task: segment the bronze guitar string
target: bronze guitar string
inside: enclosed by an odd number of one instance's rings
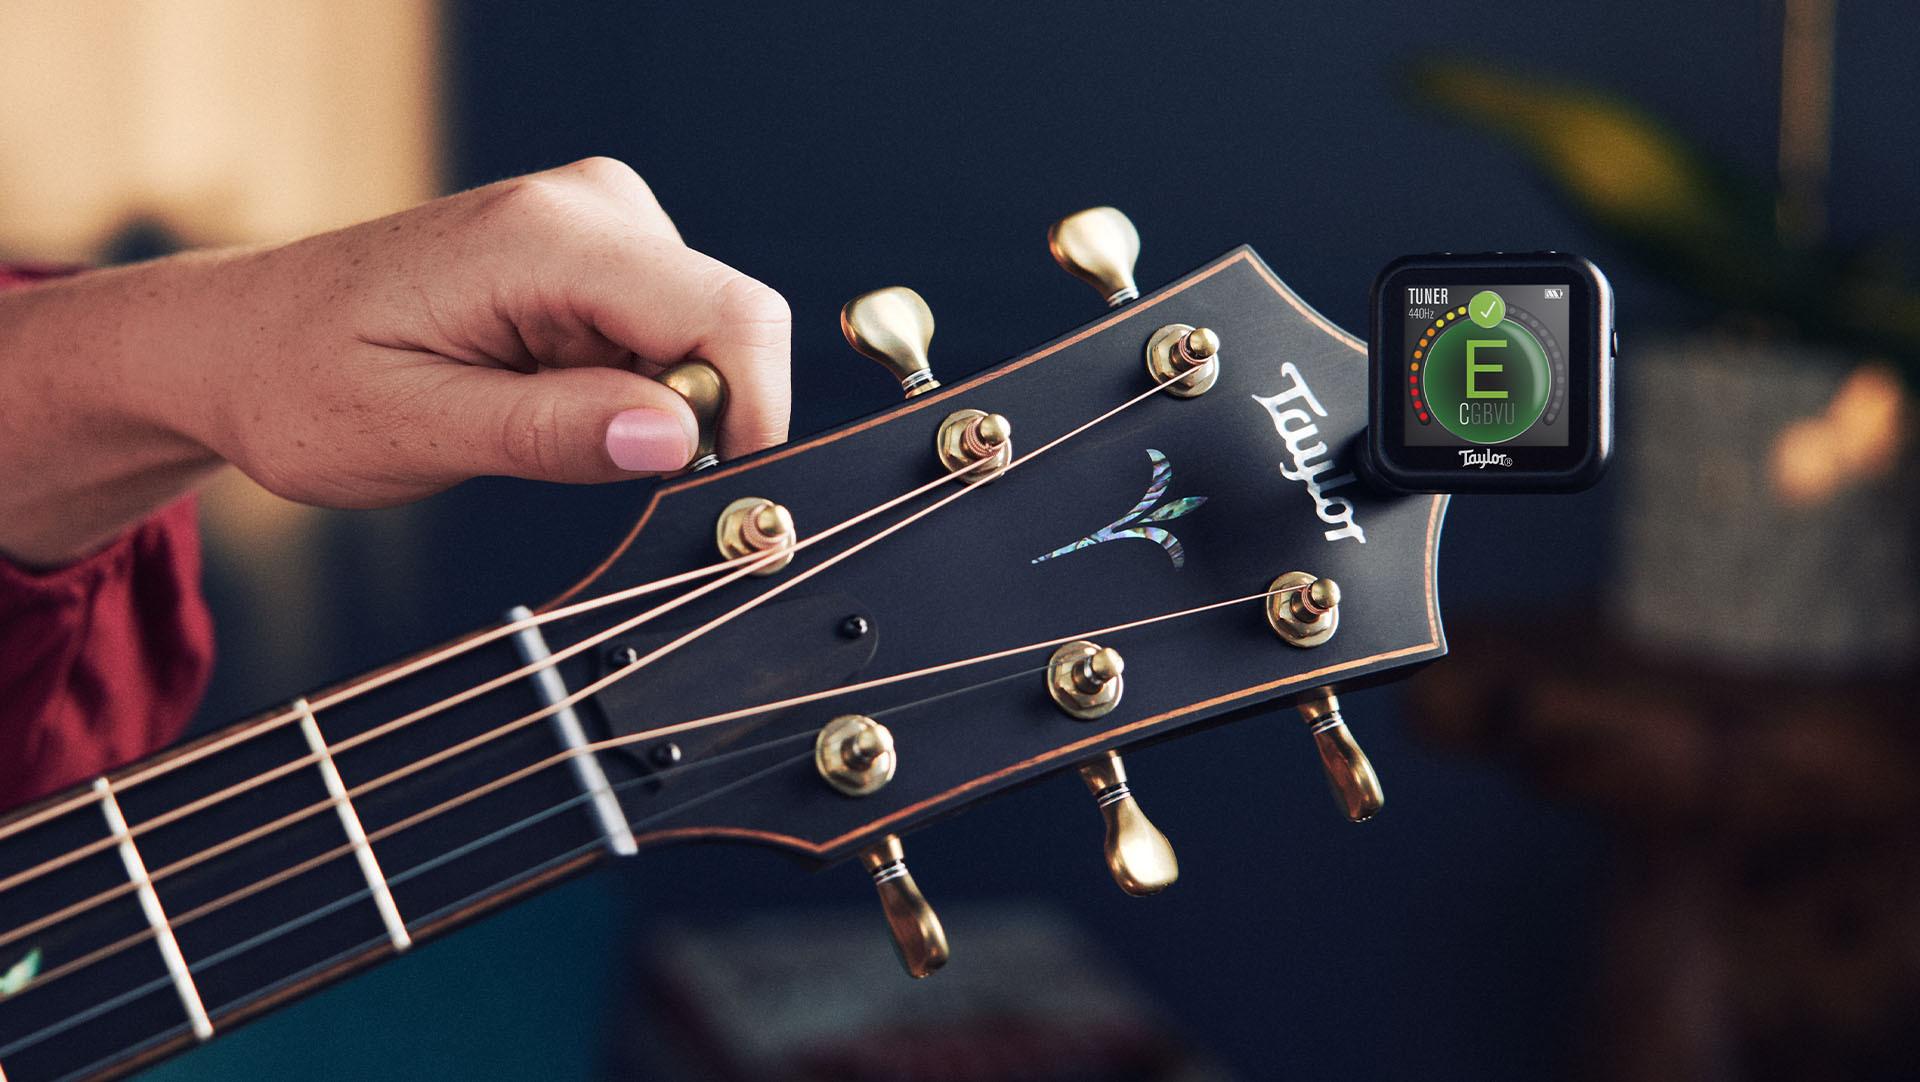
[[[807,569],[555,703],[355,787],[339,797],[320,802],[223,841],[152,872],[148,881],[158,881],[320,812],[545,718],[602,689],[971,492],[977,486],[965,486]],[[560,661],[749,574],[761,563],[779,558],[785,553],[769,553],[710,583],[513,672],[451,696],[330,746],[333,751],[347,750]],[[145,822],[131,833],[157,828],[238,793],[319,760],[311,753]],[[1165,389],[1175,381],[1162,382],[1006,464],[999,472],[1008,472]],[[0,936],[0,946],[135,890],[139,884],[130,882],[103,892]],[[956,470],[800,542],[820,541],[952,480],[960,474],[995,463],[986,459]],[[1,890],[35,878],[118,842],[111,838],[82,847],[0,881]],[[571,757],[572,753],[537,765],[518,776]],[[452,807],[492,789],[485,788],[464,795]],[[332,696],[318,701],[340,701]]]
[[[670,611],[743,578],[783,553],[757,553],[660,581],[667,584],[712,572],[716,568],[733,566],[737,569],[714,581],[584,639],[550,655],[356,735],[328,745],[329,752],[343,752],[557,664]],[[319,753],[308,753],[144,821],[129,830],[129,838],[168,825],[205,808],[319,762]],[[491,641],[519,629],[600,607],[662,588],[652,582],[491,629],[478,638]],[[0,880],[0,892],[116,845],[117,839],[109,836]],[[948,482],[950,475],[914,489],[797,543],[789,553],[826,539]],[[241,743],[282,723],[278,717],[212,742],[162,766],[182,765]],[[373,680],[390,680],[429,668],[479,643],[471,639],[384,673]],[[36,821],[91,804],[98,797],[89,793],[27,818]],[[323,705],[334,705],[351,697],[352,688],[311,701],[306,709],[316,715]],[[158,766],[132,776],[138,780],[154,777],[164,772]],[[0,947],[21,933],[0,934]],[[371,680],[355,687],[370,690],[376,685]]]
[[[563,751],[367,834],[371,844],[581,754],[685,730],[688,726],[709,725],[871,689],[1056,646],[1076,639],[1101,637],[1299,590],[1298,586],[1237,597],[821,691]],[[330,850],[178,915],[169,923],[176,928],[354,851],[350,844]],[[388,883],[403,882],[591,798],[583,793],[393,876]],[[813,730],[806,730],[615,784],[616,792],[679,772],[729,761],[802,739],[813,740]],[[44,973],[14,995],[23,994],[150,939],[155,934],[149,928]],[[809,752],[629,824],[634,829],[645,827],[811,757]],[[1018,671],[875,711],[874,716],[886,716],[1046,670],[1042,666]],[[325,915],[315,910],[197,962],[201,967],[217,963]],[[84,1020],[77,1015],[0,1049],[1,1059]],[[565,860],[604,846],[604,841],[597,839],[556,859]],[[328,905],[348,904],[372,896],[365,887]],[[171,978],[162,978],[129,996],[164,987]],[[421,924],[433,918],[431,913],[412,922]],[[90,1010],[110,1010],[112,1005],[102,1005]],[[366,949],[365,943],[348,953]]]

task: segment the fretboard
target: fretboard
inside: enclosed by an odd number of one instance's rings
[[[605,780],[582,771],[583,756],[552,762],[578,739],[577,718],[566,710],[502,734],[498,727],[552,704],[557,678],[590,660],[506,682],[497,689],[398,726],[393,724],[450,696],[520,668],[540,644],[518,635],[493,641],[392,685],[330,705],[324,692],[298,701],[89,781],[0,822],[0,1082],[113,1076],[164,1057],[519,895],[579,870],[607,851],[632,851]]]

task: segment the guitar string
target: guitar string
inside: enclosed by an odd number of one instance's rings
[[[355,682],[309,702],[309,710],[337,705],[520,631],[689,582],[749,562],[757,562],[764,554],[752,553],[652,582],[590,598],[562,608],[534,615],[480,632],[460,641]],[[113,781],[120,791],[225,750],[298,719],[302,715],[298,709],[290,709],[191,749],[152,767],[136,769]],[[0,824],[0,840],[54,818],[92,804],[97,797],[90,792],[54,804],[26,816]]]
[[[745,563],[723,577],[648,610],[549,655],[368,730],[328,745],[329,753],[342,753],[552,666],[749,575],[763,564],[779,559],[785,552],[757,553],[729,563]],[[132,838],[165,826],[235,796],[319,762],[321,753],[309,752],[141,822],[128,832]],[[0,880],[0,893],[118,844],[116,838],[107,836]],[[824,540],[952,480],[948,474],[799,542],[790,551]],[[229,735],[182,756],[197,759],[231,747],[267,730],[258,728]],[[308,703],[308,712],[316,714],[325,706],[336,705],[347,696],[328,695]],[[97,799],[96,792],[75,797],[62,812],[86,806]],[[503,626],[513,628],[528,623],[525,619]],[[976,463],[955,473],[977,469],[984,463]],[[611,595],[632,594],[638,587]],[[553,619],[553,614],[528,619]],[[0,946],[11,938],[0,935]],[[51,815],[57,809],[47,809],[42,815]],[[158,776],[152,770],[142,777]],[[596,597],[595,606],[605,601]]]
[[[592,799],[592,793],[582,793],[385,879],[389,887],[411,880],[451,861]],[[658,770],[610,787],[617,793],[641,783],[668,781],[696,768],[714,766],[797,741],[817,739],[816,732],[807,730]],[[320,908],[201,959],[190,968],[204,971],[266,941],[372,896],[372,887],[363,887]],[[328,851],[277,874],[272,881],[259,881],[177,915],[170,923],[175,928],[352,852],[353,845]],[[34,1039],[0,1047],[0,1063],[22,1049],[171,983],[171,977],[162,977],[40,1032]],[[149,929],[111,943],[36,976],[31,984],[6,1000],[44,986],[153,937]],[[1041,665],[871,712],[874,718],[888,717],[947,699],[1046,671]],[[698,802],[688,801],[651,818],[681,812]],[[605,844],[598,839],[585,847],[589,849]]]
[[[177,915],[169,923],[175,928],[353,852],[354,846],[349,844],[317,855],[299,864]],[[583,793],[385,880],[390,886],[406,881],[492,841],[592,799],[591,793]],[[802,739],[815,739],[817,734],[808,730],[656,771],[612,787],[617,793],[639,782],[660,781],[696,767],[715,765]],[[118,940],[37,976],[20,995],[147,940],[155,934],[151,929]],[[1015,672],[873,712],[870,716],[879,718],[1045,671],[1043,667]],[[204,969],[240,952],[231,946],[195,963],[194,968]],[[372,895],[372,888],[364,888],[322,908],[330,911]],[[288,930],[326,915],[322,912],[308,914],[280,926],[277,930]],[[380,840],[418,822],[393,823],[368,841]],[[0,1063],[23,1046],[0,1047]],[[172,978],[158,978],[147,990],[164,987]],[[85,1018],[75,1018],[67,1024],[79,1024]],[[678,811],[692,805],[684,804],[672,809]],[[426,811],[437,814],[437,806]],[[142,990],[126,994],[137,996]]]
[[[850,694],[1082,639],[1105,636],[1296,591],[1305,587],[1289,587],[1223,600],[1080,633],[1053,638],[956,661],[803,695],[745,710],[738,710],[664,728],[678,731],[690,724],[713,724],[759,713],[770,713],[837,695]],[[368,833],[369,845],[587,752],[612,748],[659,735],[663,730],[654,730],[563,751]],[[170,927],[179,927],[353,852],[354,844],[334,848],[179,915],[170,920]],[[14,995],[18,995],[150,939],[156,933],[147,929],[48,972]],[[1047,665],[1007,674],[876,711],[874,717],[885,716],[1000,683],[1045,672]],[[817,731],[811,729],[748,748],[724,753],[688,766],[695,766],[761,750],[789,740],[817,738]],[[648,822],[683,811],[716,792],[677,805],[643,821]],[[612,786],[617,791],[651,779],[651,774]],[[565,807],[582,802],[591,794],[582,794],[562,803]],[[600,839],[586,848],[604,846]]]
[[[519,881],[528,879],[606,845],[603,839],[596,839],[415,919],[415,924],[423,925],[459,911]],[[391,940],[384,936],[372,938],[213,1009],[225,1014],[358,955]],[[630,830],[640,828],[706,800],[715,799],[811,757],[811,752],[775,763],[675,807],[631,823]],[[88,1065],[65,1077],[82,1079],[98,1069],[189,1031],[189,1026],[177,1024],[145,1041]],[[588,799],[583,795],[461,847],[469,852],[507,836],[560,809]],[[27,1035],[0,1050],[0,1060],[43,1041],[72,1026],[64,1021]],[[309,914],[253,938],[264,942],[316,918]],[[803,733],[728,754],[739,755],[761,751],[800,736],[812,738],[812,733]],[[172,984],[170,976],[151,983],[131,996],[150,994]],[[618,791],[652,780],[660,775],[650,775],[628,780],[612,788]],[[259,943],[245,943],[224,949],[221,962]],[[426,864],[401,874],[406,878],[431,870]],[[371,894],[367,890],[338,901],[342,903],[356,901]],[[690,766],[717,764],[723,758],[718,756]],[[202,970],[215,963],[210,957],[195,964]],[[448,854],[427,863],[444,862]]]
[[[388,878],[389,886],[408,881],[590,800],[592,794],[581,794],[517,821]],[[363,888],[200,959],[190,969],[203,971],[372,896],[372,888]],[[172,977],[161,977],[0,1047],[0,1061],[171,984]],[[782,761],[679,804],[629,823],[629,829],[637,831],[813,758],[811,751]],[[414,920],[422,926],[492,895],[507,886],[605,846],[604,839],[595,839]],[[616,793],[700,767],[712,766],[801,740],[816,739],[816,732],[807,730],[624,781],[611,787]],[[372,938],[320,962],[213,1009],[228,1012],[391,940],[384,936]],[[870,717],[886,717],[1009,681],[1046,672],[1046,665],[1015,672],[874,711]],[[40,975],[20,995],[147,938],[138,935]],[[189,1027],[177,1025],[139,1044],[79,1070],[77,1077],[185,1032]],[[224,905],[231,896],[201,907],[175,925]]]
[[[152,872],[149,881],[162,879],[375,789],[532,724],[638,671],[643,667],[972,492],[979,486],[962,483],[959,489],[774,586],[559,701],[332,797],[226,840]],[[770,551],[758,561],[557,652],[549,658],[498,677],[332,745],[332,752],[344,751],[559,662],[643,622],[750,574],[760,563],[778,559],[784,554]],[[143,822],[132,834],[166,825],[213,803],[319,760],[314,752]],[[1159,383],[1022,456],[1012,458],[996,475],[1004,475],[1178,382],[1179,376]],[[816,541],[846,529],[933,488],[955,482],[970,471],[993,465],[993,459],[983,459],[932,481],[814,536]],[[0,936],[0,946],[62,919],[135,890],[139,886],[131,881]],[[102,839],[0,881],[0,892],[109,847],[114,839]]]
[[[558,803],[385,879],[389,886],[408,881],[592,799],[591,793],[584,793]],[[286,932],[294,930],[349,905],[372,897],[372,887],[363,887],[324,906],[195,961],[189,971],[206,970]],[[130,991],[18,1039],[0,1049],[0,1063],[21,1050],[154,991],[171,986],[173,977],[166,974]],[[698,768],[715,766],[814,736],[810,733],[798,733],[660,770],[612,787],[616,792],[638,783],[663,781]],[[0,1001],[8,1002],[151,938],[151,929],[113,942],[36,976],[26,987]],[[184,914],[173,923],[176,927],[254,892],[233,892]],[[333,860],[350,853],[350,849],[322,855]],[[588,847],[606,844],[599,838]]]

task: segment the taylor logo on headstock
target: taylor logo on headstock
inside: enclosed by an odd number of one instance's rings
[[[1153,522],[1167,522],[1188,515],[1207,501],[1205,496],[1185,497],[1157,507],[1168,491],[1173,475],[1171,463],[1161,451],[1149,447],[1147,451],[1152,467],[1150,484],[1140,501],[1125,515],[1087,536],[1033,559],[1031,563],[1036,564],[1105,542],[1130,538],[1149,540],[1161,546],[1167,552],[1176,570],[1184,565],[1184,550],[1178,539],[1164,527],[1144,525]]]
[[[1280,473],[1290,480],[1303,483],[1314,502],[1316,515],[1325,523],[1336,528],[1323,531],[1327,541],[1351,538],[1365,544],[1364,529],[1355,521],[1353,507],[1347,499],[1326,494],[1354,482],[1356,477],[1350,472],[1343,472],[1322,481],[1320,475],[1335,466],[1324,440],[1315,439],[1320,433],[1314,418],[1327,418],[1328,414],[1292,362],[1281,364],[1281,374],[1289,382],[1278,394],[1268,397],[1253,395],[1253,399],[1267,409],[1275,428],[1286,446],[1291,462],[1279,465]],[[1290,403],[1304,403],[1304,409]]]

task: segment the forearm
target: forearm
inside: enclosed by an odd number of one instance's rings
[[[201,311],[205,279],[218,270],[219,255],[190,255],[124,268],[100,271],[0,294],[0,468],[8,478],[0,487],[0,553],[30,567],[53,567],[84,557],[201,481],[220,465],[218,457],[193,434],[204,429],[211,388],[193,386],[195,339],[218,314]]]

